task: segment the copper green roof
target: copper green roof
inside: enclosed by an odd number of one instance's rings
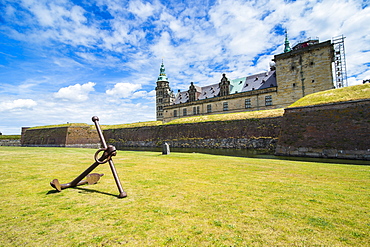
[[[160,74],[157,80],[158,81],[168,81],[168,79],[165,72],[165,68],[163,62],[163,60],[161,66],[160,70]]]
[[[285,40],[284,49],[284,53],[290,52],[291,51],[290,44],[289,39],[288,41],[287,31],[285,31]]]

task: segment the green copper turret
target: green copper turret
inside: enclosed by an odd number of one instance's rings
[[[290,45],[287,34],[287,31],[285,31],[285,42],[284,53],[290,52],[291,50]]]
[[[163,60],[161,66],[160,70],[160,74],[157,81],[168,81],[168,79],[165,72],[165,68],[163,62]]]

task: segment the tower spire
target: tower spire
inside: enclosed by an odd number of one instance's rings
[[[163,62],[163,58],[162,61],[162,65],[161,63],[160,73],[157,81],[168,81],[168,79],[166,75],[165,68]]]
[[[291,51],[290,44],[288,39],[287,30],[285,30],[285,40],[284,53],[290,52]]]

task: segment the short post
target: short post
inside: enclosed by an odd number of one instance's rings
[[[169,144],[165,142],[162,147],[162,153],[163,155],[167,155],[170,154],[170,149]]]

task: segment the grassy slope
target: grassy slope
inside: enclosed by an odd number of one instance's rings
[[[21,135],[0,135],[0,139],[21,139]]]
[[[49,128],[66,127],[84,127],[89,126],[93,127],[93,125],[85,124],[87,123],[70,123],[66,124],[62,124],[52,125],[41,126],[37,126],[29,128],[30,129],[40,129]]]
[[[114,161],[128,197],[123,199],[116,199],[117,190],[108,165],[101,165],[94,171],[105,174],[98,184],[65,190],[56,194],[48,184],[54,178],[59,178],[61,182],[70,182],[93,162],[93,149],[0,147],[0,165],[2,169],[0,176],[0,197],[2,201],[0,211],[0,222],[1,246],[214,246],[368,246],[370,235],[369,201],[370,197],[370,166],[331,164],[310,162],[229,157],[190,153],[172,153],[166,156],[153,152],[129,152],[119,151]]]
[[[244,112],[237,113],[221,114],[198,116],[185,117],[173,120],[167,123],[163,123],[160,121],[142,122],[130,124],[110,125],[106,125],[101,128],[105,129],[129,128],[136,127],[150,126],[165,125],[176,124],[195,123],[200,122],[221,121],[225,121],[245,119],[254,118],[260,118],[273,117],[282,116],[284,112],[284,109],[280,109],[266,110],[262,111]]]
[[[333,103],[346,101],[350,101],[364,99],[370,99],[370,84],[363,84],[361,85],[357,85],[338,89],[334,89],[320,92],[308,95],[300,99],[288,107],[297,107],[313,105]]]

